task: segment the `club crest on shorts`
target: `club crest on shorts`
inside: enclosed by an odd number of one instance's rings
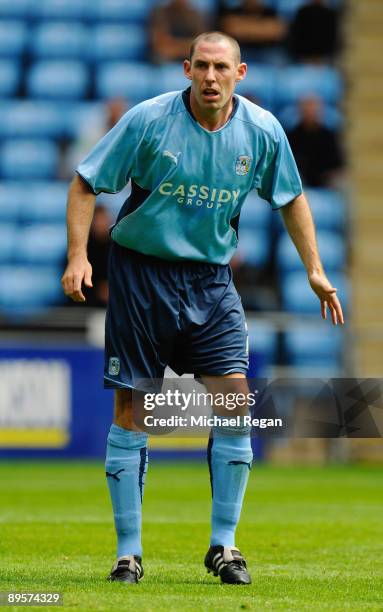
[[[252,158],[248,156],[244,155],[242,155],[237,158],[235,166],[235,171],[237,175],[245,175],[249,172],[252,160]]]
[[[119,358],[115,357],[110,357],[109,360],[109,366],[108,371],[110,375],[118,375],[120,371],[120,362]]]

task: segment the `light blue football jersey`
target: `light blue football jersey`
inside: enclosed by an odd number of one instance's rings
[[[171,92],[146,101],[130,109],[116,125],[95,147],[77,169],[96,194],[102,192],[117,193],[132,179],[132,193],[122,208],[111,235],[118,244],[142,253],[169,260],[193,260],[222,264],[229,263],[238,243],[237,230],[240,210],[248,193],[254,189],[276,209],[286,205],[302,192],[302,185],[293,155],[284,131],[274,116],[241,96],[235,95],[234,111],[228,122],[219,130],[211,132],[202,127],[191,115],[188,90],[184,92]]]

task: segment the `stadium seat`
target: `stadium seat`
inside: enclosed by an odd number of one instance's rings
[[[272,210],[268,202],[260,198],[255,190],[254,190],[249,193],[241,210],[239,226],[240,230],[247,228],[250,229],[263,229],[268,231],[270,229],[272,214]]]
[[[32,0],[30,7],[30,16],[37,20],[45,19],[52,20],[79,20],[87,18],[91,4],[88,0],[42,0],[34,1]]]
[[[276,100],[280,106],[291,104],[295,104],[301,98],[310,95],[315,95],[320,97],[328,104],[336,104],[340,100],[343,91],[342,80],[338,70],[330,66],[296,65],[292,65],[281,70],[277,81],[276,94],[277,98]]]
[[[31,226],[20,228],[18,235],[18,245],[15,257],[17,262],[28,265],[33,264],[41,264],[52,265],[64,262],[66,250],[66,228],[65,224],[38,224],[36,223]]]
[[[340,328],[335,329],[331,327],[324,322],[315,325],[309,324],[300,324],[292,326],[284,335],[284,343],[288,364],[297,367],[327,367],[333,371],[341,366],[343,342],[343,334]]]
[[[103,103],[99,101],[95,102],[88,102],[80,101],[65,105],[65,112],[66,134],[69,139],[77,139],[80,135],[84,133],[84,128],[91,129],[91,125],[98,126],[105,124],[105,107]]]
[[[339,109],[326,103],[323,107],[322,120],[324,126],[332,130],[337,130],[341,128],[344,117]],[[299,107],[296,103],[292,105],[289,105],[284,108],[278,113],[278,117],[285,130],[290,130],[296,127],[300,119],[300,112]]]
[[[347,212],[345,198],[343,194],[335,189],[325,188],[305,188],[304,191],[308,199],[317,230],[323,230],[334,231],[340,233],[345,233],[347,229]],[[278,210],[272,217],[273,226],[275,230],[276,234],[285,233],[285,229],[282,216]]]
[[[246,97],[250,97],[253,102],[269,110],[273,110],[275,103],[276,89],[276,85],[278,78],[278,74],[274,67],[248,63],[248,73],[245,79],[237,84],[236,91],[237,93]]]
[[[12,259],[17,250],[18,246],[18,228],[17,224],[4,223],[0,223],[0,264],[9,263]]]
[[[34,182],[29,184],[22,190],[23,204],[20,208],[19,218],[21,222],[28,223],[65,223],[66,211],[66,203],[68,188],[68,184],[61,182]],[[1,195],[0,197],[0,212],[1,210]]]
[[[270,322],[251,318],[247,320],[249,340],[249,351],[257,353],[261,355],[266,363],[270,364],[276,361],[278,342],[278,336],[274,325]]]
[[[34,0],[0,0],[0,19],[5,19],[16,18],[25,19],[28,15],[30,6]]]
[[[304,191],[309,201],[317,230],[319,231],[324,230],[335,231],[344,234],[347,228],[346,207],[345,197],[337,190],[322,188],[309,188]]]
[[[26,24],[22,21],[0,21],[0,57],[8,57],[15,58],[22,55],[23,52],[26,45],[27,35],[27,31]]]
[[[101,64],[97,72],[97,78],[96,85],[97,95],[102,98],[123,97],[127,98],[132,104],[145,100],[150,96],[152,77],[152,68],[145,63],[111,62],[109,63]]]
[[[46,61],[36,62],[30,69],[27,79],[27,86],[28,94],[33,97],[57,99],[77,99],[85,97],[88,91],[89,79],[89,75],[86,66],[82,62],[69,61]]]
[[[11,316],[15,316],[25,314],[29,314],[35,310],[63,301],[63,294],[60,280],[61,274],[61,268],[49,266],[31,266],[27,267],[19,265],[4,265],[0,267],[0,310]]]
[[[50,22],[48,23],[41,23],[34,29],[30,43],[30,51],[32,55],[38,58],[43,58],[52,59],[56,58],[69,59],[83,59],[87,51],[88,40],[91,38],[88,29],[83,24],[76,22]]]
[[[19,63],[13,60],[0,60],[0,97],[8,96],[12,96],[16,95],[19,87],[21,73]]]
[[[11,138],[20,137],[24,138],[39,137],[59,138],[65,135],[67,131],[67,121],[66,114],[62,112],[62,108],[52,103],[33,100],[22,101],[12,100],[8,104],[4,104],[0,116],[0,137],[5,138]]]
[[[281,279],[281,286],[282,308],[287,311],[303,314],[318,314],[320,317],[320,304],[319,300],[311,289],[308,282],[306,273],[298,271],[285,274]],[[337,294],[342,303],[343,311],[347,310],[348,296],[348,288],[344,274],[332,272],[330,276],[330,281],[338,290]]]
[[[20,211],[25,202],[25,189],[19,181],[8,182],[0,181],[0,222],[10,222],[17,223],[19,220]]]
[[[317,231],[317,238],[319,250],[324,267],[326,271],[340,270],[344,267],[346,260],[346,252],[344,238],[337,233],[325,231]],[[276,256],[278,271],[283,274],[297,270],[303,270],[303,265],[296,249],[289,235],[285,231],[280,237],[277,245]]]
[[[239,240],[237,252],[238,256],[245,265],[257,267],[263,267],[268,261],[270,250],[270,245],[268,233],[266,230],[258,229],[242,228],[239,233]]]
[[[55,178],[57,173],[59,157],[57,147],[53,142],[46,140],[17,140],[15,141],[6,141],[0,149],[0,175],[6,179],[26,179],[46,179]]]
[[[191,82],[187,80],[183,73],[182,66],[176,63],[170,63],[164,65],[161,67],[153,69],[152,92],[153,96],[171,91],[176,91],[183,90],[189,86]]]
[[[118,23],[123,21],[136,22],[145,22],[149,16],[151,8],[153,4],[151,0],[94,0],[88,4],[88,13],[89,17],[102,23],[106,21],[112,21]]]
[[[89,57],[96,62],[117,60],[124,61],[141,61],[145,60],[147,49],[147,32],[145,26],[134,24],[101,24],[95,26],[89,39]]]

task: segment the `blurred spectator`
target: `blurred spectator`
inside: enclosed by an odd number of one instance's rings
[[[283,20],[279,17],[274,9],[265,6],[261,0],[241,0],[233,6],[229,4],[224,0],[220,0],[218,8],[218,28],[237,39],[240,45],[245,60],[259,59],[259,51],[267,49],[268,50],[279,47],[284,40],[286,33],[286,25]]]
[[[305,97],[300,102],[300,121],[296,127],[287,133],[304,185],[315,187],[328,186],[336,186],[340,178],[340,173],[344,165],[343,155],[338,134],[324,126],[321,120],[322,112],[322,101],[315,97]]]
[[[203,14],[189,4],[189,0],[171,0],[168,4],[155,7],[152,11],[150,18],[150,36],[151,60],[155,63],[178,61],[188,58],[192,40],[199,34],[207,30],[208,26],[207,22]]]
[[[339,50],[339,39],[338,12],[334,9],[326,5],[326,0],[312,0],[300,8],[297,12],[291,24],[290,30],[289,43],[291,53],[297,60],[312,61],[325,61],[333,58],[334,54]]]
[[[68,146],[64,148],[61,167],[61,179],[72,179],[74,170],[96,144],[118,121],[128,109],[128,105],[126,101],[120,98],[116,98],[105,101],[105,112],[98,118],[85,124],[79,134],[77,139]]]
[[[102,205],[96,205],[95,212],[90,231],[88,243],[88,258],[92,266],[92,276],[93,288],[86,289],[86,305],[93,307],[106,307],[108,299],[108,293],[107,270],[110,234],[111,219],[107,208]]]

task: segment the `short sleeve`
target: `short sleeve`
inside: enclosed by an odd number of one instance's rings
[[[128,182],[133,169],[138,146],[144,135],[145,130],[143,118],[136,110],[137,106],[126,113],[119,121],[97,144],[75,170],[89,185],[95,194],[102,192],[111,193],[116,193],[122,190]]]
[[[266,151],[259,169],[257,173],[257,179],[254,185],[257,189],[259,195],[270,203],[273,209],[277,209],[289,203],[296,197],[302,193],[302,184],[294,157],[286,135],[278,121],[274,117],[274,137],[268,136],[269,140],[266,146]]]

